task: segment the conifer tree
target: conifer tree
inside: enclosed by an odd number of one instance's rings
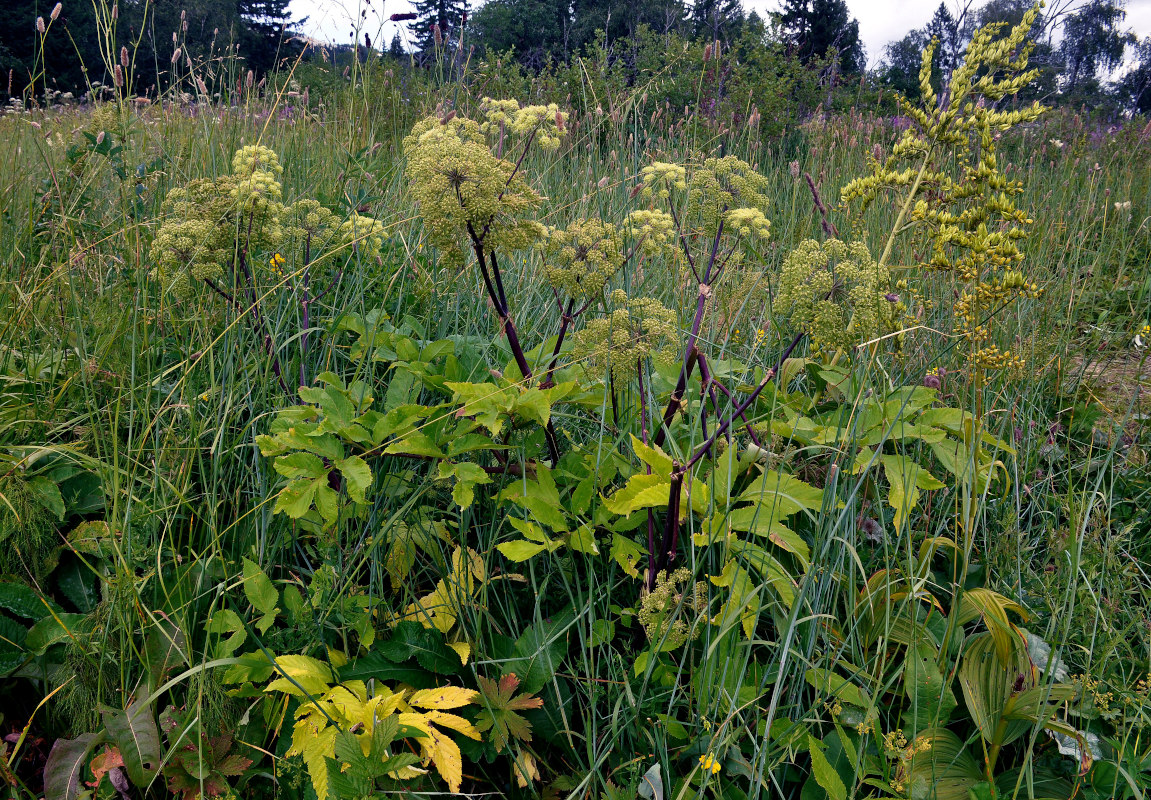
[[[437,45],[435,31],[438,27],[440,40],[438,46],[452,49],[458,41],[467,17],[468,7],[466,0],[415,0],[414,5],[417,18],[409,27],[419,51],[432,51]]]
[[[781,4],[782,10],[775,15],[786,38],[797,51],[800,58],[804,61],[823,57],[832,47],[838,52],[840,68],[847,73],[856,73],[864,69],[864,49],[860,38],[858,21],[851,17],[845,0],[783,0]]]

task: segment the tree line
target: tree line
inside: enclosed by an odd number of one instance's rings
[[[930,41],[937,41],[930,80],[938,91],[960,60],[974,29],[989,22],[1018,23],[1032,0],[956,0],[940,4],[925,27],[912,30],[870,60],[845,0],[784,0],[764,17],[744,9],[739,0],[490,0],[472,8],[466,0],[415,0],[415,13],[392,15],[408,25],[406,42],[397,34],[385,52],[397,60],[424,64],[466,42],[481,56],[511,58],[530,71],[565,62],[604,43],[627,42],[642,30],[690,41],[716,42],[745,54],[759,47],[782,49],[799,63],[825,70],[832,64],[832,81],[865,81],[918,99],[921,52]],[[51,14],[55,0],[0,0],[0,92],[19,97],[36,71],[42,68],[47,84],[61,91],[83,92],[92,82],[112,83],[118,48],[128,46],[138,68],[133,90],[142,94],[162,89],[175,64],[173,55],[198,64],[215,59],[260,76],[299,56],[307,43],[296,34],[302,21],[291,18],[288,0],[185,0],[179,3],[150,0],[122,0],[115,5],[114,42],[100,35],[97,17],[103,4],[71,0],[58,13],[63,35],[40,38],[36,21]],[[1151,113],[1151,35],[1141,40],[1126,28],[1122,0],[1054,0],[1039,14],[1031,63],[1042,72],[1029,92],[1047,103],[1084,106],[1113,112]],[[369,34],[353,51],[374,50]]]

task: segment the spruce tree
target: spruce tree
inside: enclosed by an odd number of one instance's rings
[[[465,22],[468,9],[467,0],[415,0],[414,5],[417,18],[409,27],[419,51],[431,51],[437,46],[434,28],[438,27],[441,40],[439,46],[451,49],[457,44]]]
[[[782,0],[782,10],[775,15],[786,39],[796,50],[801,60],[806,61],[822,57],[833,47],[838,51],[840,68],[847,73],[859,73],[864,67],[864,49],[860,38],[858,21],[851,17],[845,0]]]

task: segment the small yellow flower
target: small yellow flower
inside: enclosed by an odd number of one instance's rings
[[[701,766],[705,771],[710,770],[713,775],[718,774],[721,769],[720,763],[714,754],[709,753],[705,756],[701,755],[699,758],[699,762]]]

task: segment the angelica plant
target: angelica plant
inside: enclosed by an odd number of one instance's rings
[[[271,331],[261,307],[269,285],[287,284],[298,294],[302,321],[299,385],[307,385],[305,364],[311,320],[310,309],[343,275],[343,262],[322,292],[312,295],[313,270],[355,250],[363,257],[377,257],[383,244],[383,227],[380,221],[354,213],[343,221],[313,198],[302,198],[290,205],[284,205],[281,178],[283,170],[276,152],[259,144],[242,147],[233,156],[231,173],[215,178],[198,179],[170,191],[164,201],[164,219],[152,243],[153,276],[180,299],[188,299],[196,282],[202,282],[246,318],[261,339],[280,387],[289,394],[287,381]],[[299,269],[285,271],[286,260],[280,250],[300,256]]]

